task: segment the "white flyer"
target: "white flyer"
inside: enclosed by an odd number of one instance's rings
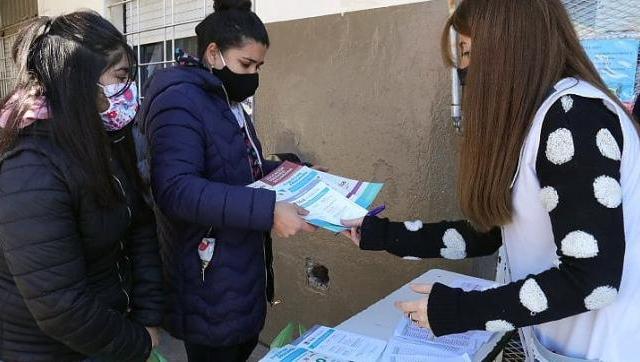
[[[386,357],[395,356],[391,361],[401,361],[398,356],[405,356],[428,355],[435,358],[458,358],[475,355],[482,345],[488,342],[493,335],[493,332],[481,331],[471,331],[464,333],[436,337],[430,329],[420,328],[408,318],[405,316],[398,323],[394,332],[394,336],[391,340],[385,353]],[[481,291],[498,286],[495,282],[478,279],[474,279],[461,278],[455,280],[448,285],[453,288],[460,288],[466,291]]]
[[[357,362],[369,362],[378,360],[385,348],[387,343],[385,341],[361,335],[322,326],[315,326],[291,345],[331,357]]]
[[[304,218],[311,224],[336,232],[345,230],[340,221],[364,217],[368,212],[367,207],[369,207],[382,188],[382,184],[357,181],[329,174],[289,162],[284,162],[281,166],[262,179],[247,186],[254,188],[262,188],[276,191],[276,201],[293,203],[307,210],[309,214]]]
[[[466,353],[454,353],[436,344],[415,344],[395,339],[392,339],[388,344],[381,359],[382,362],[408,362],[416,361],[416,362],[425,360],[430,361],[438,361],[442,362],[449,361],[464,361],[469,360],[469,355]]]
[[[271,350],[267,355],[260,360],[260,362],[349,362],[348,360],[336,358],[308,350],[304,348],[288,345],[281,348]]]

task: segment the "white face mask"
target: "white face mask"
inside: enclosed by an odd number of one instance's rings
[[[122,89],[127,88],[127,83],[118,83],[105,86],[97,84],[103,91],[109,103],[109,108],[105,111],[100,113],[101,118],[104,126],[107,131],[116,131],[122,129],[134,120],[139,107],[137,96],[137,87],[134,81],[122,94],[115,96],[116,94],[121,93]]]

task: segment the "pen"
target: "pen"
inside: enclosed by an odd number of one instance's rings
[[[385,205],[381,205],[377,207],[371,210],[371,211],[366,215],[371,217],[379,215],[381,213],[385,210],[386,206]]]

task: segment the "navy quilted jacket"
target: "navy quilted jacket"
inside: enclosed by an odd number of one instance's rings
[[[267,265],[265,255],[271,253],[270,246],[265,253],[265,235],[272,227],[275,202],[275,192],[245,187],[253,178],[243,133],[230,109],[222,84],[219,79],[203,68],[192,66],[177,66],[156,72],[147,89],[140,120],[149,143],[151,180],[160,232],[161,251],[169,293],[169,308],[165,325],[173,336],[190,342],[217,347],[240,344],[259,334],[264,324],[266,311]],[[215,254],[202,282],[201,266],[196,247],[211,227],[217,240]],[[275,163],[263,162],[265,174],[275,168]],[[247,123],[261,155],[261,149],[252,125]]]

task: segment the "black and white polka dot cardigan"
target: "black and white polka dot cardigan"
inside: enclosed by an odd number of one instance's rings
[[[621,154],[623,142],[622,132],[618,118],[604,106],[601,100],[566,95],[555,103],[546,115],[542,130],[536,168],[541,188],[540,199],[549,214],[559,259],[558,265],[539,274],[487,291],[466,292],[439,284],[435,285],[429,297],[428,314],[430,325],[436,336],[472,330],[505,330],[550,322],[606,306],[615,299],[621,280],[624,258],[625,240],[620,179]],[[367,218],[363,224],[361,248],[365,250],[384,250],[401,257],[437,258],[459,259],[494,254],[502,244],[500,228],[496,228],[487,233],[476,232],[467,221],[428,223],[418,221],[401,223],[391,222],[387,219]],[[574,142],[570,156],[566,146],[567,142]]]

